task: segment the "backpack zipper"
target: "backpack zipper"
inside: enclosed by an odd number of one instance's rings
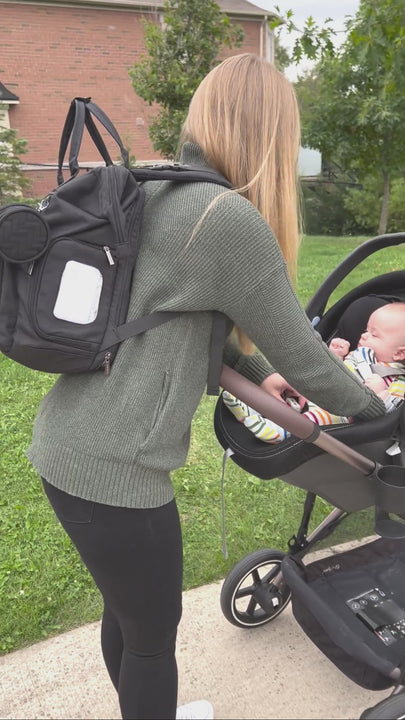
[[[104,376],[109,376],[111,371],[111,351],[110,353],[109,351],[105,353],[104,358],[102,365],[104,372]]]
[[[110,266],[114,266],[115,262],[111,252],[111,250],[109,246],[103,246],[103,249],[107,257],[108,262]],[[28,266],[27,269],[27,273],[30,277],[31,276],[35,265],[35,261],[31,261]]]
[[[103,246],[103,249],[106,255],[110,266],[116,265],[114,260],[110,249],[109,246]]]
[[[117,244],[130,247],[130,240],[138,214],[138,204],[134,202],[134,212],[127,227],[126,233],[121,221],[122,218],[117,208],[116,203],[112,202],[114,197],[118,197],[117,182],[116,176],[108,166],[107,171],[108,185],[112,210],[113,221],[112,225],[117,235]],[[132,264],[127,259],[121,270],[121,287],[116,300],[113,320],[116,324],[120,322],[121,318],[122,305],[125,298],[123,290],[127,284],[128,273],[132,273],[135,263],[135,258]],[[111,365],[111,352],[109,357],[104,360],[103,364],[105,375],[109,374],[109,370]],[[108,257],[107,248],[103,247]],[[114,259],[111,257],[114,265]]]
[[[121,219],[122,219],[117,209],[117,204],[113,202],[111,204],[113,219],[114,217],[114,229],[117,233],[117,239],[121,245],[126,243],[125,230],[122,225]],[[118,197],[117,185],[117,181],[115,175],[111,172],[107,172],[107,176],[109,185],[110,197],[111,201],[114,197]]]
[[[37,205],[38,212],[42,212],[44,210],[48,208],[51,199],[54,193],[49,193],[49,194],[39,201],[38,206]]]
[[[133,205],[133,211],[127,223],[126,231],[122,224],[116,206],[112,202],[114,225],[118,232],[119,244],[128,246],[134,253],[131,264],[127,259],[122,270],[122,287],[126,287],[128,274],[132,274],[133,270],[135,266],[139,248],[138,246],[139,240],[139,236],[135,238],[135,243],[133,248],[131,241],[136,227],[139,222],[139,214],[142,219],[143,209],[143,203],[142,192],[138,187],[139,194],[134,198]],[[109,168],[107,168],[107,175],[110,193],[110,199],[118,195],[117,190],[117,180],[114,172],[108,172]],[[122,306],[124,299],[124,295],[122,291],[118,296],[115,308],[114,319],[116,323],[122,322],[121,316],[122,312]]]

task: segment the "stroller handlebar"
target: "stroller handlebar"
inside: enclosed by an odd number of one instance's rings
[[[253,407],[265,417],[276,422],[293,435],[307,442],[313,443],[325,451],[350,465],[366,476],[371,475],[378,469],[376,462],[364,456],[333,437],[321,431],[320,427],[307,418],[293,410],[286,404],[271,396],[261,388],[226,365],[222,365],[220,385],[225,389]]]

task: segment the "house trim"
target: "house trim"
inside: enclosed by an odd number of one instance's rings
[[[163,9],[163,2],[154,2],[153,0],[144,2],[137,0],[5,0],[9,4],[23,4],[49,6],[58,7],[85,7],[99,9],[103,8],[132,10],[145,13],[160,13]],[[216,0],[221,12],[227,15],[244,19],[255,19],[262,18],[268,20],[277,15],[253,5],[251,9],[246,8],[240,9],[228,8],[226,3],[222,3],[221,0]]]

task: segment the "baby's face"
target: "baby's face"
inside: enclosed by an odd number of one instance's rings
[[[359,347],[369,347],[374,351],[377,362],[390,362],[403,360],[404,354],[401,348],[401,342],[403,334],[403,329],[398,329],[398,318],[394,316],[386,306],[375,311],[370,317],[368,323],[366,331],[362,333],[359,343]]]

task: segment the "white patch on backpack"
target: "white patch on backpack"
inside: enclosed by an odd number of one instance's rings
[[[63,271],[56,301],[53,312],[54,316],[59,319],[78,324],[91,324],[97,317],[103,281],[102,273],[95,267],[72,260],[67,262]]]

